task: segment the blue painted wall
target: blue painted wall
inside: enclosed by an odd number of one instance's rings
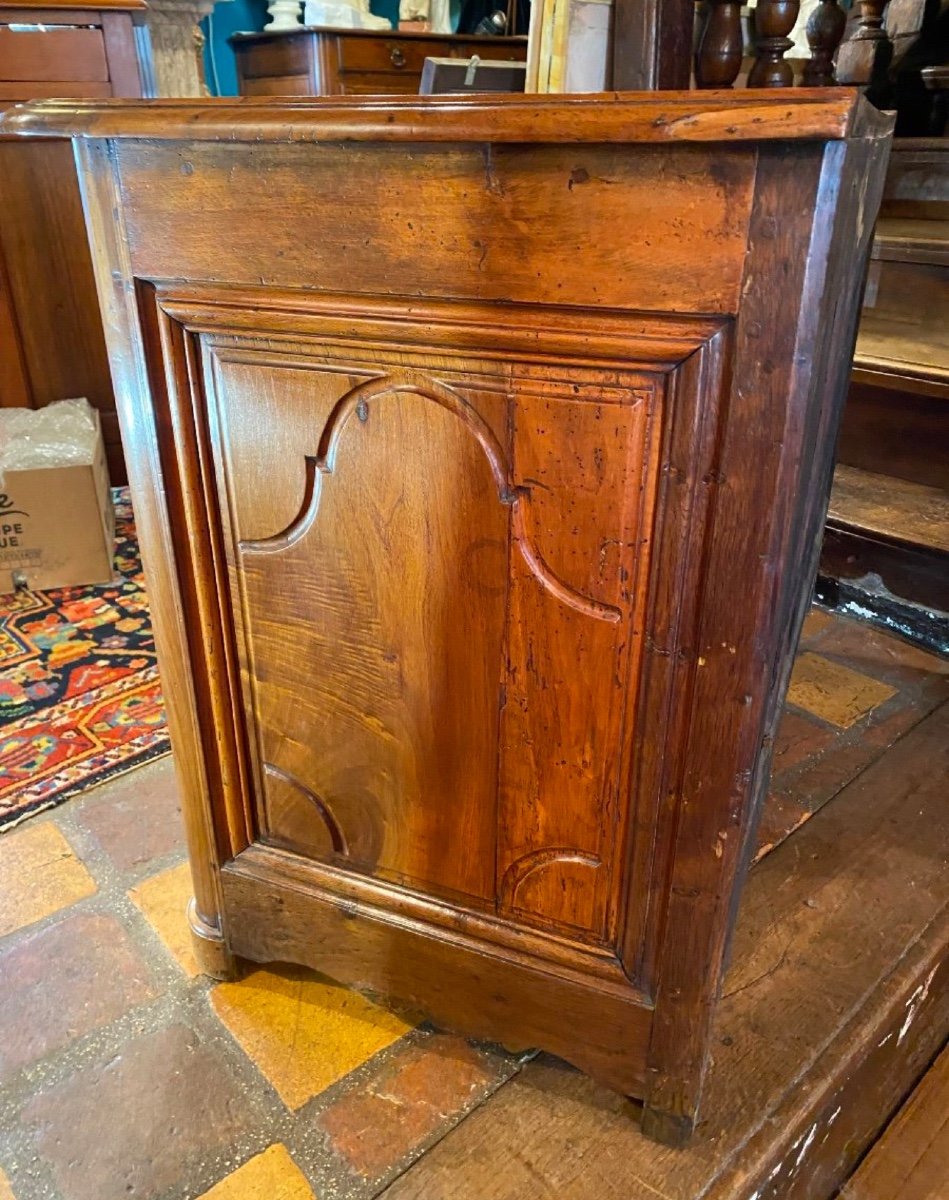
[[[211,14],[202,20],[201,27],[205,37],[204,56],[205,75],[212,95],[238,95],[238,86],[234,57],[227,40],[234,32],[255,32],[263,28],[267,18],[267,0],[227,0],[217,4]]]

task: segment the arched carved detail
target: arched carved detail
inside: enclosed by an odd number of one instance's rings
[[[513,536],[529,569],[544,589],[568,606],[595,619],[618,622],[622,614],[618,608],[585,595],[562,580],[551,570],[533,543],[526,514],[530,501],[530,489],[514,486],[504,450],[491,428],[466,400],[446,384],[416,372],[404,371],[399,379],[389,374],[364,381],[350,389],[337,401],[323,429],[316,455],[305,455],[306,473],[303,499],[296,515],[283,530],[264,539],[241,541],[241,552],[252,554],[282,552],[301,540],[313,525],[318,511],[323,476],[334,472],[338,447],[344,428],[355,412],[364,412],[369,401],[395,394],[415,394],[440,405],[462,421],[482,447],[496,485],[500,502],[512,508]]]
[[[518,858],[508,866],[502,877],[499,890],[499,902],[504,907],[516,907],[516,897],[520,888],[531,875],[552,865],[562,863],[578,864],[595,870],[601,866],[601,859],[597,855],[574,848],[550,847],[532,851]]]
[[[514,538],[526,563],[534,576],[548,592],[570,608],[596,619],[617,623],[621,620],[622,614],[619,608],[585,595],[561,580],[548,566],[536,548],[528,530],[526,513],[529,508],[530,494],[528,489],[522,489],[514,500],[513,511]]]
[[[343,856],[349,856],[349,847],[342,828],[326,802],[318,795],[290,773],[269,762],[264,762],[263,766],[265,774],[280,781],[292,788],[305,798],[318,812],[329,834],[334,852]]]

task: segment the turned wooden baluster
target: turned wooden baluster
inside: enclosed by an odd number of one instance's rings
[[[695,77],[698,88],[728,88],[732,86],[741,68],[743,49],[741,22],[741,4],[732,0],[709,0],[706,19],[695,54]]]
[[[795,82],[792,67],[784,58],[785,53],[794,45],[789,36],[796,22],[800,6],[799,0],[759,0],[755,9],[756,57],[748,78],[748,86],[754,88],[790,87]]]
[[[852,37],[842,43],[838,53],[836,75],[837,83],[858,86],[867,85],[874,81],[888,66],[892,53],[892,47],[883,25],[884,11],[888,0],[859,0],[860,14],[859,25]]]
[[[835,84],[834,56],[842,39],[846,23],[846,14],[836,0],[821,0],[808,18],[806,26],[806,35],[811,55],[803,70],[802,81],[804,86],[827,86]]]

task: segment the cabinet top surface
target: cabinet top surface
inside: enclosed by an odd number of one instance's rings
[[[263,41],[280,40],[317,34],[361,38],[434,41],[450,43],[476,41],[492,47],[501,47],[513,43],[526,43],[527,37],[522,35],[510,36],[491,36],[470,34],[436,33],[427,31],[388,29],[371,29],[313,26],[301,26],[296,28],[233,33],[228,40],[233,43],[245,44]]]
[[[596,95],[392,96],[227,99],[135,101],[40,101],[11,109],[0,117],[0,132],[33,136],[269,143],[368,142],[481,142],[534,144],[621,143],[655,144],[825,140],[888,135],[893,119],[872,108],[853,89],[826,89],[612,93]]]

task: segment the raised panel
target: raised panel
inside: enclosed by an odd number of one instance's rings
[[[236,335],[208,342],[204,358],[224,511],[242,678],[256,783],[255,819],[261,840],[349,870],[425,890],[573,938],[610,942],[623,879],[618,863],[628,815],[633,666],[638,661],[657,455],[662,376],[578,364],[567,370],[506,355],[488,359],[301,343],[282,346]]]
[[[515,484],[524,496],[522,526],[526,552],[512,563],[509,635],[501,741],[499,876],[503,911],[606,938],[610,891],[616,877],[614,860],[626,805],[626,722],[631,713],[629,670],[638,636],[630,621],[642,596],[658,438],[651,436],[656,388],[629,386],[616,373],[602,372],[597,380],[580,384],[522,368],[517,374],[513,407]]]
[[[499,492],[498,473],[481,444],[495,437],[466,399],[445,385],[368,372],[367,367],[230,362],[225,358],[217,366],[215,391],[235,533],[233,566],[242,606],[248,702],[256,736],[262,838],[312,852],[315,837],[352,869],[493,904],[499,666],[505,622],[509,503]],[[340,831],[327,847],[324,833],[301,836],[300,802],[287,800],[288,784],[309,801],[310,824]]]

